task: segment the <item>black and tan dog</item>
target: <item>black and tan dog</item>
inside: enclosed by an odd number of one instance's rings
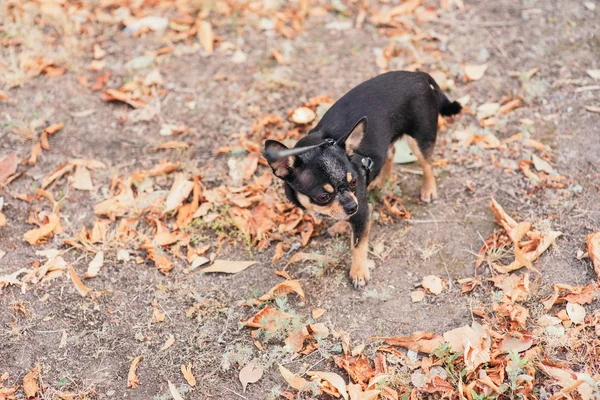
[[[371,222],[370,209],[367,199],[367,189],[373,181],[386,182],[392,171],[394,142],[404,136],[423,170],[423,180],[420,195],[422,202],[429,202],[437,196],[435,179],[430,161],[436,139],[438,114],[449,116],[461,112],[460,103],[449,101],[432,77],[425,73],[398,71],[380,75],[357,86],[336,102],[325,114],[319,123],[291,149],[279,142],[272,140],[266,141],[264,154],[275,175],[284,180],[286,193],[290,201],[305,209],[323,214],[339,220],[349,220],[353,230],[351,245],[352,249],[351,280],[356,288],[364,286],[370,277],[369,269],[374,263],[368,259],[368,239]]]

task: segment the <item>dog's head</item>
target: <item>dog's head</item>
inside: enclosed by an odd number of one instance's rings
[[[358,170],[351,161],[350,157],[363,139],[366,129],[367,119],[364,117],[359,120],[351,131],[336,141],[328,139],[326,135],[311,134],[301,139],[293,149],[289,149],[282,143],[269,139],[265,144],[265,155],[275,175],[285,181],[287,187],[286,192],[292,201],[308,210],[323,214],[339,220],[346,220],[358,212],[358,201],[354,193],[359,184],[365,184]]]

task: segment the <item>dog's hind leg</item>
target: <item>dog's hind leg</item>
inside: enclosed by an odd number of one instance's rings
[[[393,143],[389,148],[386,161],[377,177],[369,186],[369,188],[377,187],[382,190],[387,182],[391,179],[393,171],[393,162],[395,154],[395,147]]]
[[[435,143],[435,130],[434,133],[433,140],[423,140],[421,136],[417,136],[420,140],[416,141],[413,137],[406,135],[405,138],[411,150],[416,157],[419,164],[423,171],[423,178],[420,195],[420,199],[425,203],[428,203],[437,198],[437,188],[433,171],[433,168],[430,161]]]

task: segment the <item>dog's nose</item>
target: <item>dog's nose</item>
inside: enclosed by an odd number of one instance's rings
[[[358,209],[358,204],[354,203],[356,202],[352,202],[344,205],[344,210],[348,215],[352,215],[356,213]]]

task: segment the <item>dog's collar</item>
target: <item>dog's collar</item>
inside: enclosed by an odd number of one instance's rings
[[[371,158],[360,154],[355,151],[351,157],[352,161],[358,163],[364,170],[366,175],[367,187],[371,181],[373,172],[374,162]]]

